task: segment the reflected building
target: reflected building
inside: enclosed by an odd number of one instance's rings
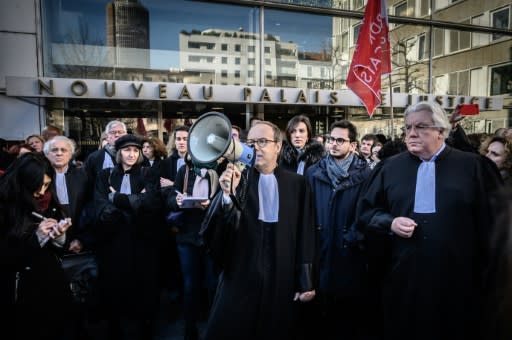
[[[202,31],[180,32],[179,46],[180,58],[180,68],[184,70],[199,71],[205,74],[210,74],[210,82],[222,85],[242,85],[255,86],[260,83],[260,47],[260,35],[254,33],[216,29],[210,29]],[[298,65],[297,44],[290,42],[282,42],[278,36],[266,35],[264,41],[263,62],[265,66],[264,83],[270,86],[282,86],[293,87],[297,86],[297,73]]]
[[[107,44],[109,47],[109,56],[113,67],[150,68],[150,57],[149,52],[150,48],[149,29],[149,11],[137,0],[116,0],[111,3],[107,4],[106,10],[107,30]]]
[[[266,86],[314,88],[317,84],[321,88],[331,88],[329,84],[331,77],[330,71],[331,67],[330,56],[318,53],[299,52],[299,46],[295,42],[283,42],[279,36],[265,34],[263,56],[260,50],[260,35],[241,31],[230,31],[218,29],[210,29],[202,31],[180,32],[180,73],[198,73],[197,82],[224,85],[237,85],[258,86],[260,82]],[[264,64],[264,74],[260,73],[259,65]]]

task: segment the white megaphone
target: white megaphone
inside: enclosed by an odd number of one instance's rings
[[[212,111],[203,114],[196,120],[189,130],[188,147],[188,151],[194,161],[201,163],[210,163],[216,161],[220,158],[223,157],[233,162],[238,162],[244,165],[253,167],[254,161],[254,149],[245,144],[235,140],[231,137],[232,125],[228,118],[222,113]]]

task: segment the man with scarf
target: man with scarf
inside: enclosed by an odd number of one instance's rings
[[[330,135],[327,139],[329,155],[310,167],[305,174],[315,196],[316,214],[316,224],[319,235],[319,245],[317,255],[319,261],[317,298],[313,302],[311,318],[316,322],[311,323],[311,328],[305,330],[304,334],[321,329],[329,336],[325,339],[354,339],[361,336],[362,322],[367,319],[362,313],[367,311],[365,303],[367,296],[367,263],[363,235],[355,229],[355,212],[357,201],[365,180],[369,177],[371,170],[366,161],[355,152],[357,133],[356,127],[348,120],[334,122],[330,128]]]

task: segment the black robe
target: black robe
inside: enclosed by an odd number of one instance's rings
[[[417,172],[421,160],[407,151],[380,162],[374,170],[357,209],[358,225],[366,232],[389,233],[393,218],[401,216],[410,217],[418,224],[411,239],[391,235],[391,267],[384,280],[383,295],[383,315],[386,339],[468,339],[477,336],[481,307],[481,301],[484,291],[484,270],[489,254],[488,243],[492,225],[489,201],[489,196],[499,185],[496,169],[490,161],[479,155],[460,151],[447,146],[435,161],[436,177],[435,200],[437,213],[427,214],[413,213]]]
[[[259,173],[253,170],[249,177],[247,199],[242,212],[235,205],[230,211],[224,212],[220,204],[212,204],[218,209],[211,219],[208,232],[203,233],[208,248],[212,251],[212,255],[223,270],[210,315],[204,339],[288,339],[292,337],[294,293],[308,291],[313,289],[310,278],[314,254],[314,215],[311,192],[305,178],[278,167],[274,172],[277,180],[279,193],[279,223],[264,223],[258,220],[259,208],[258,189]],[[216,198],[222,199],[222,192]]]
[[[99,281],[103,303],[107,313],[130,318],[149,319],[153,317],[158,305],[158,263],[159,239],[162,226],[160,222],[161,200],[159,193],[158,179],[152,172],[145,170],[138,165],[133,166],[128,172],[130,176],[131,194],[123,194],[119,193],[123,177],[125,173],[119,164],[115,168],[102,170],[97,177],[95,192],[95,206],[97,217],[95,229],[97,244],[97,252],[99,271]],[[117,191],[112,202],[108,199],[110,185]]]

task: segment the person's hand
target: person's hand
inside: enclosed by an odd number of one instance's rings
[[[70,242],[70,245],[68,249],[69,251],[75,253],[79,253],[82,251],[83,247],[82,243],[77,239],[75,239]]]
[[[453,110],[452,114],[449,119],[450,122],[452,126],[452,128],[455,128],[457,126],[458,122],[465,118],[465,116],[461,115],[460,112],[460,105],[457,105],[455,109]]]
[[[181,207],[183,200],[183,198],[187,196],[186,192],[185,194],[181,193],[177,193],[176,198],[176,202],[179,207]]]
[[[396,217],[392,222],[391,227],[391,231],[392,231],[397,235],[404,238],[410,238],[412,235],[417,225],[417,223],[413,220],[407,217]]]
[[[238,167],[231,162],[227,164],[226,169],[219,178],[220,185],[224,193],[224,194],[228,195],[235,192],[238,185],[239,185],[241,177],[241,173]],[[230,192],[231,188],[234,191]]]
[[[58,224],[57,220],[56,220],[52,218],[45,218],[44,220],[40,222],[36,231],[36,233],[40,239],[43,239],[50,236],[50,234],[53,230],[55,225]]]
[[[295,294],[294,301],[296,301],[298,300],[302,302],[308,302],[312,300],[315,296],[316,294],[315,290],[311,290],[313,291],[301,292],[303,293],[296,292]]]
[[[161,177],[160,178],[160,184],[162,188],[164,187],[168,187],[174,185],[174,182],[169,179]]]
[[[61,237],[68,229],[72,224],[71,220],[70,218],[66,218],[55,224],[54,225],[53,231],[50,232],[50,237],[54,239]]]

